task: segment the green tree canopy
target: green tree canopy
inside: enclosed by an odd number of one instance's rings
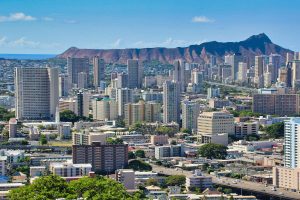
[[[135,152],[135,156],[141,158],[145,158],[145,154],[144,150],[138,150]]]
[[[151,165],[150,165],[147,163],[143,161],[139,160],[131,160],[128,165],[128,168],[132,169],[136,171],[151,171],[152,169]]]
[[[186,178],[184,175],[170,175],[172,176],[168,176],[166,179],[166,184],[169,186],[180,186],[185,184]]]
[[[108,143],[106,144],[123,144],[123,140],[119,138],[107,138],[106,142]]]
[[[205,144],[200,147],[199,146],[198,153],[201,157],[205,157],[209,159],[225,159],[227,155],[227,147],[223,145],[219,144],[209,143],[210,144]]]
[[[65,122],[71,122],[73,123],[79,121],[80,119],[75,113],[70,110],[65,110],[61,112],[60,113],[60,121]]]
[[[36,200],[51,199],[56,199],[60,198],[73,199],[81,198],[85,199],[102,200],[117,200],[121,199],[128,200],[136,200],[140,199],[140,194],[131,195],[127,193],[123,185],[111,179],[103,177],[99,177],[93,178],[86,177],[76,180],[67,183],[63,178],[56,176],[51,175],[38,178],[32,184],[15,189],[11,190],[9,193],[9,199],[17,200],[38,199]]]
[[[278,122],[280,123],[276,123],[269,126],[265,128],[265,133],[266,131],[267,138],[276,138],[274,139],[282,138],[284,135],[284,122]]]
[[[145,185],[148,186],[155,185],[153,186],[158,186],[158,181],[157,180],[153,178],[149,178],[146,182]]]
[[[15,112],[10,112],[6,109],[2,107],[0,107],[0,121],[9,121],[10,118],[14,118],[15,116]]]
[[[40,144],[43,145],[44,145],[48,143],[46,136],[42,134],[40,137]]]

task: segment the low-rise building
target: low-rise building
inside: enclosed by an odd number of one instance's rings
[[[198,188],[202,191],[208,188],[211,188],[212,186],[212,177],[207,177],[203,175],[202,174],[199,170],[195,170],[195,173],[193,175],[189,176],[186,177],[186,189],[189,190],[193,190],[197,188]]]
[[[170,157],[180,157],[184,156],[184,145],[180,144],[176,145],[175,145],[157,146],[155,148],[155,157],[156,159],[160,159]]]
[[[151,139],[150,140],[151,144],[156,145],[163,145],[168,144],[168,135],[151,135]]]
[[[52,174],[63,177],[75,177],[88,176],[89,174],[92,170],[92,165],[90,164],[74,164],[70,162],[66,162],[64,163],[51,163],[49,169]]]
[[[300,191],[300,168],[296,168],[280,167],[279,166],[273,168],[273,185],[277,187],[289,189],[297,191]]]
[[[131,190],[135,189],[135,172],[131,169],[118,169],[120,170],[116,170],[116,172],[115,177],[117,181],[123,184],[126,189]]]

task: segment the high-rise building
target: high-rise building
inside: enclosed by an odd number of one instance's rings
[[[254,94],[253,97],[253,112],[271,115],[276,115],[283,116],[287,115],[298,114],[299,112],[299,95],[297,94],[280,94],[274,93],[276,94]]]
[[[89,105],[90,97],[88,93],[80,91],[80,92],[77,93],[77,113],[78,111],[77,115],[81,117],[86,116],[84,117],[89,117]]]
[[[272,77],[271,78],[272,82],[276,82],[276,81],[278,77],[278,72],[281,65],[281,55],[277,54],[270,54],[269,57],[269,63],[267,64],[272,65],[273,69],[271,73],[272,73]]]
[[[118,108],[116,100],[108,97],[104,97],[104,98],[101,99],[101,98],[94,99],[92,103],[93,111],[93,119],[98,120],[104,120],[102,121],[109,120],[116,120],[118,115]]]
[[[225,56],[225,63],[231,65],[231,70],[232,68],[231,73],[232,73],[231,76],[233,80],[237,80],[238,78],[239,62],[242,62],[243,60],[242,55],[240,53],[236,53],[234,54]]]
[[[145,102],[142,100],[141,100],[137,103],[131,103],[125,104],[125,122],[126,126],[130,126],[133,125],[138,122],[159,122],[160,120],[160,111],[161,107],[159,103],[153,102]]]
[[[117,90],[117,95],[118,111],[118,115],[120,116],[124,116],[124,110],[125,104],[133,102],[133,91],[132,89],[124,88],[120,88],[118,89]]]
[[[103,145],[100,143],[95,142],[90,145],[73,145],[72,148],[73,156],[72,154],[74,164],[88,163],[92,164],[92,170],[97,173],[101,173],[106,174],[106,173],[115,172],[115,170],[120,169],[126,168],[128,164],[128,144],[107,144]]]
[[[300,151],[300,118],[298,117],[296,118],[292,118],[289,120],[285,122],[284,135],[284,166],[290,168],[300,168],[300,157],[299,159]]]
[[[199,114],[200,110],[200,105],[196,102],[186,100],[182,102],[182,128],[193,132],[197,130],[197,118]]]
[[[68,75],[66,74],[60,74],[59,77],[59,97],[67,97],[69,95],[69,91],[71,88],[70,80]]]
[[[220,97],[220,89],[218,88],[211,87],[207,89],[207,99],[213,98]]]
[[[265,60],[266,62],[266,58],[263,54],[262,56],[255,56],[255,67],[254,65],[255,71],[255,83],[259,88],[263,87],[264,82],[263,78],[265,77],[263,77],[264,71],[264,66],[266,65]]]
[[[67,60],[67,71],[70,78],[70,82],[77,85],[78,83],[78,74],[81,72],[85,72],[87,75],[87,79],[89,83],[89,59],[87,58],[74,58],[68,57]]]
[[[138,60],[130,59],[128,60],[127,61],[128,80],[128,88],[134,89],[135,88],[141,88],[142,84],[143,74],[143,70],[142,66],[139,66],[139,64]]]
[[[238,81],[242,82],[242,83],[247,81],[247,63],[241,62],[239,62],[238,67],[239,71],[238,69]]]
[[[180,86],[177,82],[171,81],[166,81],[163,85],[163,122],[165,123],[176,122],[176,123],[180,124]]]
[[[93,65],[94,83],[94,87],[96,88],[100,87],[100,85],[101,81],[105,81],[105,64],[104,60],[99,58],[99,57],[95,56],[97,57],[93,57]]]
[[[283,67],[279,69],[279,74],[278,81],[281,82],[285,83],[287,87],[292,87],[292,71],[291,67],[287,66],[288,67]]]
[[[300,83],[300,60],[294,60],[292,63],[292,86],[293,88],[298,87],[299,87]]]
[[[127,88],[128,86],[128,74],[127,74],[123,72],[122,73],[118,73],[117,78],[117,87],[115,88]]]
[[[59,93],[58,80],[58,68],[16,68],[15,73],[15,81],[16,113],[16,118],[20,120],[55,120],[56,107],[58,106]]]
[[[87,74],[85,72],[81,72],[79,73],[78,74],[78,83],[77,87],[81,89],[86,89],[88,86]]]
[[[9,121],[9,138],[15,138],[17,134],[17,120],[15,118],[11,118]]]
[[[173,77],[173,81],[178,83],[180,87],[180,92],[183,92],[185,89],[185,62],[181,60],[175,60],[173,65],[174,65]]]

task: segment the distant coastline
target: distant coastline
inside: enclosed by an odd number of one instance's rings
[[[46,59],[53,58],[57,55],[55,54],[0,54],[0,59],[10,59],[27,60],[41,60]]]

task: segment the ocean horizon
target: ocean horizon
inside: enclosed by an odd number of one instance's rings
[[[53,58],[57,55],[55,54],[0,54],[0,59],[10,59],[27,60],[42,60],[46,59]]]

